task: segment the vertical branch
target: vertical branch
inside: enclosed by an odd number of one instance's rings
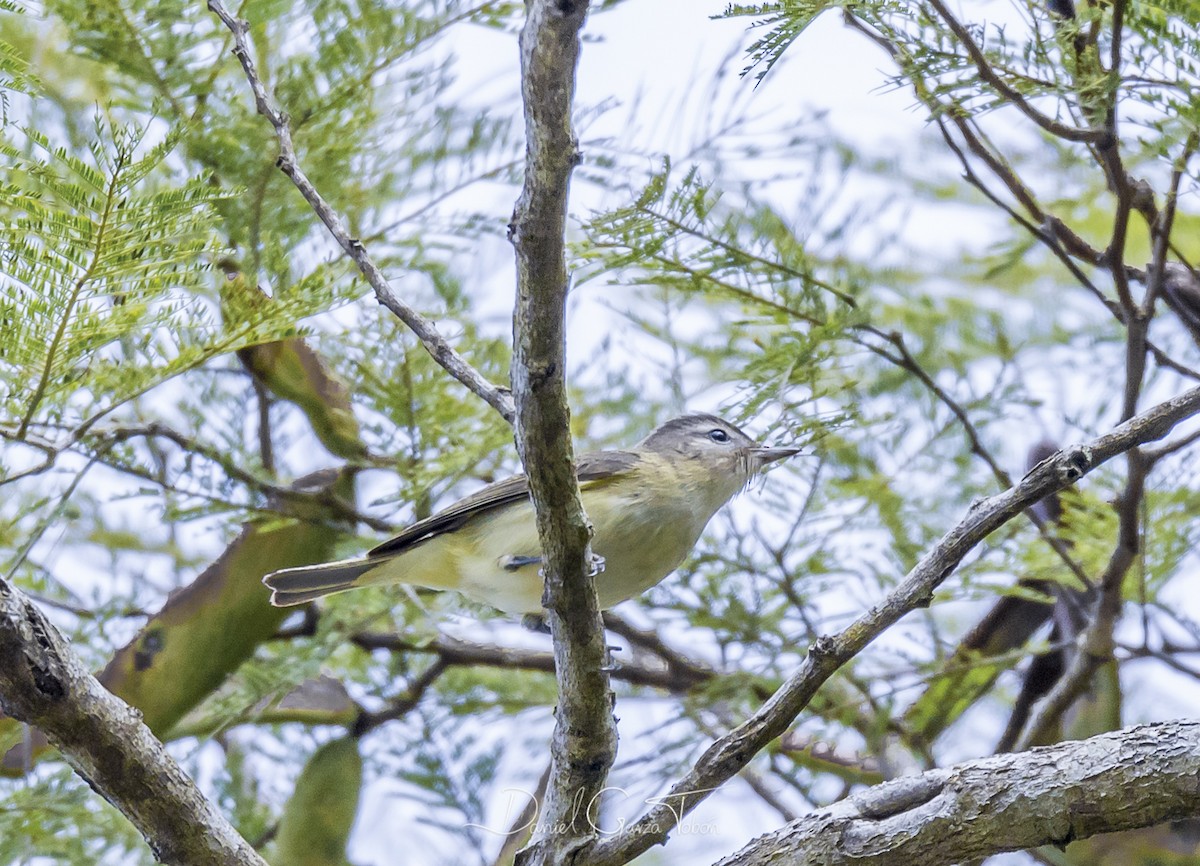
[[[546,581],[544,601],[553,638],[559,700],[551,748],[552,770],[539,826],[519,861],[526,864],[563,863],[596,834],[588,810],[600,792],[615,756],[616,738],[602,624],[593,580],[590,533],[574,472],[565,383],[565,303],[569,283],[564,256],[564,235],[570,174],[579,159],[571,115],[580,45],[579,32],[588,8],[587,0],[529,0],[520,45],[526,128],[525,182],[508,231],[516,253],[518,286],[514,317],[513,391],[516,405],[517,446],[526,470],[537,517]]]

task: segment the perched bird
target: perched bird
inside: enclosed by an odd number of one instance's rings
[[[716,511],[743,489],[764,466],[799,453],[798,449],[762,447],[735,426],[711,415],[693,414],[668,421],[631,449],[588,453],[577,458],[577,475],[584,507],[594,528],[593,551],[604,563],[595,580],[601,608],[607,609],[652,587],[681,564]],[[410,527],[359,558],[277,571],[263,578],[276,606],[298,605],[325,595],[358,587],[398,583],[458,592],[511,614],[540,614],[543,590],[542,563],[534,513],[525,476],[518,475],[490,485]]]

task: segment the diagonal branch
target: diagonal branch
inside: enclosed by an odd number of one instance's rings
[[[859,793],[764,836],[720,862],[720,866],[796,866],[818,863],[828,866],[906,866],[915,862],[928,866],[977,861],[994,854],[1052,844],[1060,846],[1093,835],[1150,826],[1200,813],[1200,793],[1195,782],[1200,770],[1200,722],[1188,720],[1158,723],[1021,753],[993,757],[891,781]]]
[[[703,799],[748,764],[753,757],[790,726],[823,684],[840,668],[907,613],[930,604],[935,590],[973,548],[996,530],[1043,498],[1072,484],[1094,468],[1139,445],[1162,438],[1179,422],[1200,413],[1200,387],[1167,401],[1126,422],[1091,442],[1061,451],[1036,466],[1012,488],[974,504],[965,517],[930,550],[888,596],[837,636],[820,638],[814,643],[799,669],[750,719],[713,744],[692,768],[657,805],[624,830],[593,845],[586,861],[593,866],[620,866],[651,847],[664,842],[670,830]]]
[[[180,866],[266,866],[263,860],[240,836],[148,729],[138,712],[108,691],[89,673],[52,624],[17,588],[0,578],[0,709],[14,718],[39,728],[62,753],[75,770],[100,794],[127,816],[143,835],[159,861]]]
[[[276,164],[293,183],[342,249],[355,263],[373,289],[378,300],[412,330],[435,361],[455,378],[492,407],[511,423],[516,415],[513,401],[507,390],[491,383],[453,348],[432,322],[397,296],[386,277],[371,258],[362,242],[348,233],[341,218],[319,193],[298,164],[287,115],[274,104],[255,68],[247,38],[249,27],[247,22],[232,15],[220,0],[209,0],[208,8],[217,15],[233,35],[235,45],[233,52],[241,64],[254,96],[256,108],[273,126],[281,149]]]
[[[964,47],[975,66],[980,79],[987,84],[1040,128],[1050,134],[1068,141],[1094,143],[1102,143],[1108,140],[1109,131],[1105,129],[1082,128],[1063,123],[1041,113],[1029,103],[1022,94],[1007,83],[996,72],[980,46],[975,42],[968,29],[955,17],[941,0],[929,0],[930,5]]]

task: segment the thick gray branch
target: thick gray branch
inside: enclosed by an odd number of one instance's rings
[[[1050,844],[1059,845],[1097,834],[1140,828],[1200,814],[1200,721],[1178,721],[1153,724],[1025,752],[994,757],[892,781],[849,797],[824,811],[811,813],[756,841],[720,862],[720,866],[844,866],[906,866],[917,863],[928,866],[974,861],[998,853]]]
[[[233,52],[241,64],[254,96],[257,111],[269,121],[275,130],[280,150],[277,165],[294,184],[342,249],[355,263],[373,289],[377,299],[414,333],[437,363],[470,390],[494,408],[511,424],[515,414],[513,402],[507,391],[490,383],[453,348],[432,322],[397,296],[386,277],[369,256],[362,242],[347,232],[342,220],[316,189],[298,164],[287,115],[274,104],[255,68],[247,38],[249,24],[229,12],[220,0],[208,0],[208,8],[217,15],[233,35],[235,45]]]
[[[835,637],[822,637],[813,645],[797,672],[747,721],[714,743],[661,803],[623,831],[591,846],[586,863],[620,866],[652,846],[664,842],[672,828],[705,797],[744,767],[760,750],[785,731],[830,676],[908,612],[929,604],[937,587],[985,537],[1045,497],[1072,484],[1099,465],[1139,445],[1162,438],[1178,423],[1200,412],[1200,388],[1195,388],[1123,423],[1110,432],[1086,444],[1065,449],[1038,464],[1011,489],[975,503],[963,519],[930,550],[887,597]]]
[[[517,441],[536,511],[546,582],[543,601],[552,633],[559,698],[551,747],[552,767],[546,800],[530,845],[519,857],[523,864],[564,863],[596,833],[587,808],[601,791],[615,755],[616,737],[603,628],[591,571],[590,531],[574,474],[565,381],[565,305],[569,282],[563,250],[570,174],[579,157],[571,117],[580,44],[579,35],[588,7],[586,0],[529,0],[520,42],[526,133],[525,182],[510,223],[510,238],[516,251],[518,290],[514,314],[513,391],[517,409]]]
[[[106,690],[79,661],[58,632],[22,592],[0,578],[0,709],[10,716],[39,729],[90,785],[134,823],[162,863],[190,866],[267,866],[252,847],[243,840],[147,728],[137,711]]]

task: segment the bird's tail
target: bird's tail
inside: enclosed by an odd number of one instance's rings
[[[355,559],[310,566],[305,566],[285,569],[266,575],[262,582],[272,590],[271,604],[278,607],[299,605],[327,595],[362,585],[360,578],[383,563],[377,559]]]

